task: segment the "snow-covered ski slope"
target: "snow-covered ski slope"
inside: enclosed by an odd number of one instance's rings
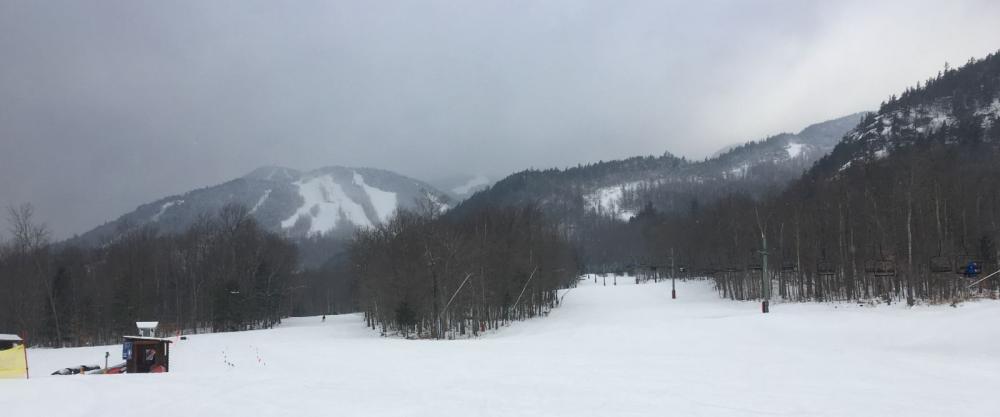
[[[357,315],[291,319],[275,330],[193,336],[174,345],[171,374],[147,375],[42,376],[58,368],[84,363],[102,363],[105,350],[120,356],[119,346],[54,350],[30,349],[31,380],[0,380],[0,411],[9,416],[95,416],[137,412],[152,416],[756,416],[996,416],[1000,384],[1000,303],[992,301],[967,303],[959,306],[901,306],[861,307],[850,304],[775,304],[770,315],[759,314],[758,303],[720,300],[707,281],[678,282],[679,300],[670,300],[670,283],[636,285],[624,278],[614,287],[610,276],[605,287],[587,280],[564,296],[564,304],[547,317],[520,323],[477,340],[421,341],[381,338],[366,329]]]

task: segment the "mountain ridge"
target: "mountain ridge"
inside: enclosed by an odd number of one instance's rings
[[[799,177],[818,160],[831,151],[847,131],[855,127],[866,113],[860,112],[809,125],[797,133],[782,133],[736,146],[716,157],[694,161],[665,152],[662,156],[643,156],[595,163],[562,169],[525,170],[510,175],[459,204],[456,210],[460,212],[487,205],[539,204],[558,217],[567,216],[572,219],[579,219],[591,213],[626,221],[648,202],[663,210],[682,210],[694,200],[704,202],[733,190],[743,188],[751,194],[760,194],[783,186]]]
[[[337,166],[333,165],[305,171],[276,166],[262,166],[238,178],[221,183],[162,198],[140,205],[136,209],[80,235],[70,238],[66,242],[98,245],[124,230],[145,226],[154,226],[162,233],[181,233],[196,222],[199,216],[217,211],[227,204],[240,204],[266,229],[295,238],[312,237],[331,233],[347,236],[357,227],[368,227],[386,220],[398,208],[418,208],[425,199],[442,211],[452,204],[450,197],[427,183],[386,170],[374,168]]]

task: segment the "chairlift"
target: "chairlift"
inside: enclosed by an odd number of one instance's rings
[[[752,250],[749,255],[748,260],[746,267],[746,272],[754,272],[763,270],[762,261],[762,251],[758,250]]]
[[[933,273],[946,273],[952,271],[954,267],[952,260],[945,256],[938,255],[930,258],[929,265],[929,270]]]
[[[827,277],[836,275],[837,269],[835,264],[828,259],[826,250],[824,247],[821,251],[819,258],[816,265],[816,271],[817,275],[823,277]]]
[[[711,260],[710,267],[712,269],[717,273],[726,273],[737,272],[739,269],[735,266],[736,264],[722,258],[716,258]]]
[[[816,267],[817,275],[822,276],[832,276],[836,274],[836,269],[833,263],[828,261],[823,260],[818,262]]]
[[[982,273],[983,266],[984,262],[970,255],[961,255],[957,257],[956,256],[954,265],[956,274],[972,278],[976,277]]]
[[[874,260],[869,260],[865,262],[865,272],[875,277],[891,277],[896,276],[896,265],[894,261],[886,259],[878,259]]]
[[[796,263],[791,261],[786,261],[781,263],[781,271],[784,272],[796,272],[798,268]]]

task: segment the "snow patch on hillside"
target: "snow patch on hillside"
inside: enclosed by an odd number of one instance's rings
[[[322,175],[293,182],[305,203],[290,217],[281,222],[282,228],[287,229],[293,227],[300,218],[308,218],[310,222],[308,234],[312,235],[319,234],[335,229],[342,220],[363,227],[371,227],[372,223],[366,215],[362,206],[351,199],[344,191],[340,184],[336,183],[331,175]]]
[[[745,178],[747,175],[752,164],[748,161],[746,161],[730,169],[729,171],[723,172],[723,178],[727,179],[734,178]]]
[[[438,196],[430,192],[425,191],[424,193],[428,201],[437,209],[438,213],[443,213],[447,211],[451,208],[450,205],[445,202]]]
[[[353,177],[354,183],[363,189],[368,196],[373,207],[380,222],[384,222],[388,221],[395,211],[397,207],[397,197],[396,193],[382,190],[366,184],[362,175],[354,171]]]
[[[600,188],[591,193],[584,196],[585,203],[588,210],[599,214],[611,216],[626,221],[635,216],[635,211],[622,208],[622,203],[624,196],[624,192],[634,190],[637,186],[643,182],[632,182],[618,185]]]
[[[941,107],[935,106],[924,110],[925,110],[930,120],[928,123],[928,127],[933,130],[940,129],[944,124],[953,120],[949,111]]]
[[[1000,99],[995,99],[990,105],[976,111],[976,116],[983,116],[981,127],[985,130],[991,128],[992,124],[995,118],[1000,118]]]
[[[249,213],[252,214],[254,213],[266,202],[270,195],[271,191],[270,189],[269,189],[265,191],[265,192],[256,203]]]
[[[785,148],[788,155],[789,159],[793,159],[799,156],[802,152],[805,145],[800,143],[788,143]]]
[[[158,222],[161,216],[170,208],[177,205],[184,203],[184,200],[175,200],[163,204],[158,212],[153,215],[150,220],[152,222]]]

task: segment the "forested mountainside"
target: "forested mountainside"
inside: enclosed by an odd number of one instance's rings
[[[545,211],[569,223],[575,223],[589,214],[620,219],[626,221],[648,203],[660,211],[681,211],[689,209],[692,204],[704,204],[726,194],[739,190],[758,195],[780,189],[791,180],[797,178],[817,160],[828,153],[845,133],[857,124],[864,114],[858,113],[807,127],[797,134],[784,133],[735,147],[720,155],[701,161],[692,161],[668,154],[594,163],[565,169],[529,170],[516,173],[498,182],[488,189],[476,194],[458,206],[456,213],[492,205],[537,204]]]
[[[269,231],[278,232],[294,238],[312,238],[319,235],[330,234],[349,237],[356,227],[366,227],[383,222],[391,216],[397,208],[414,208],[427,201],[441,209],[446,209],[452,202],[446,194],[423,182],[389,171],[377,169],[331,166],[307,172],[278,167],[266,167],[260,168],[243,177],[218,185],[164,198],[141,206],[135,210],[78,237],[71,239],[70,243],[92,245],[104,243],[129,229],[153,224],[161,233],[180,233],[197,223],[201,217],[217,212],[226,205],[237,204],[244,206],[261,227]]]
[[[870,163],[882,159],[895,152],[928,144],[959,144],[992,143],[1000,139],[1000,124],[996,123],[1000,115],[1000,83],[997,79],[1000,64],[995,54],[980,60],[972,60],[958,70],[947,68],[935,77],[906,90],[898,97],[894,96],[882,104],[878,112],[869,115],[836,146],[829,156],[824,158],[810,174],[811,177],[830,177],[848,169],[857,162]]]
[[[605,238],[642,237],[643,243],[604,260],[644,259],[649,264],[662,263],[673,249],[678,260],[715,277],[724,296],[744,299],[760,297],[762,289],[760,251],[767,242],[771,278],[778,282],[780,296],[789,299],[915,299],[952,300],[963,295],[965,284],[956,278],[962,274],[977,276],[982,271],[993,271],[1000,256],[1000,113],[1000,56],[993,54],[955,69],[947,68],[935,77],[883,103],[878,112],[865,117],[831,152],[781,194],[761,200],[752,199],[747,193],[737,193],[679,215],[648,210],[628,226],[633,232],[606,232]]]

